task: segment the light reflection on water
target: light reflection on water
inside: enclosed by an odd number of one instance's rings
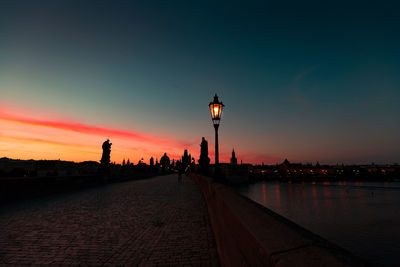
[[[257,202],[321,236],[341,246],[372,263],[380,265],[398,265],[400,261],[400,182],[386,183],[358,182],[309,183],[301,184],[294,183],[262,182],[240,188],[239,192]]]

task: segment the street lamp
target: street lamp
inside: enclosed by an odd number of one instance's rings
[[[209,106],[211,114],[212,121],[215,129],[215,170],[217,173],[219,162],[219,158],[218,139],[218,130],[220,122],[222,115],[222,111],[224,106],[222,102],[219,102],[218,98],[219,97],[215,94],[213,102],[210,102]]]

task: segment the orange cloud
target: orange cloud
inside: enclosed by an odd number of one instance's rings
[[[166,151],[171,158],[179,158],[185,147],[190,149],[190,145],[186,145],[182,142],[166,138],[160,138],[156,136],[129,131],[109,128],[73,122],[61,119],[55,119],[54,114],[51,119],[43,119],[45,113],[43,112],[38,117],[31,114],[40,114],[31,111],[27,112],[23,109],[11,108],[0,106],[0,141],[3,153],[8,153],[3,156],[11,156],[19,158],[36,158],[56,159],[60,158],[77,161],[84,160],[92,160],[99,161],[101,154],[101,145],[105,138],[109,138],[113,141],[112,157],[112,161],[121,162],[123,158],[130,158],[132,162],[137,161],[143,157],[147,163],[150,157],[159,158]]]
[[[0,133],[1,140],[7,142],[17,142],[35,144],[43,144],[56,146],[60,146],[85,148],[89,149],[98,150],[98,147],[94,146],[83,145],[78,143],[71,143],[56,141],[51,141],[39,138],[29,138],[13,137],[4,135]]]
[[[182,142],[173,141],[131,131],[127,131],[115,129],[111,129],[107,128],[90,125],[80,123],[61,121],[56,121],[44,120],[19,116],[7,113],[4,109],[0,109],[0,120],[31,125],[36,126],[46,127],[65,130],[92,135],[107,137],[115,137],[124,138],[141,142],[156,144],[164,146],[176,147],[177,146],[181,147],[185,144]]]

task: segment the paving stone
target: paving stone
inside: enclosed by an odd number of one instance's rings
[[[179,183],[176,174],[143,180],[108,185],[50,197],[45,197],[0,207],[0,265],[4,266],[10,263],[16,266],[31,264],[36,265],[50,264],[60,266],[77,265],[90,266],[95,265],[118,266],[166,266],[176,265],[219,266],[215,240],[209,220],[205,202],[199,188],[189,179],[185,177],[183,183]]]

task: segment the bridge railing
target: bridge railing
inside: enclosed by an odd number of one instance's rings
[[[264,207],[238,194],[228,187],[224,185],[212,182],[210,178],[196,174],[191,174],[192,179],[200,186],[206,200],[211,222],[216,239],[219,256],[222,266],[367,266],[367,263],[357,258],[347,251],[331,243]]]

